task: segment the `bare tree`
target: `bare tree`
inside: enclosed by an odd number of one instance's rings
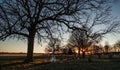
[[[59,51],[60,49],[59,50],[61,41],[57,38],[51,38],[48,40],[50,40],[48,44],[46,49],[51,52],[53,53],[51,54],[55,54],[55,51]]]
[[[115,53],[117,49],[119,53],[120,47],[120,41],[118,40],[114,45]]]
[[[79,12],[79,4],[78,6],[79,0],[74,0],[76,1],[70,0],[1,0],[0,3],[0,36],[0,40],[5,40],[7,38],[12,38],[10,37],[21,39],[27,39],[28,43],[28,45],[26,61],[32,61],[33,56],[34,42],[35,37],[37,37],[40,42],[42,38],[50,34],[51,33],[47,33],[53,28],[50,28],[56,25],[60,25],[60,23],[63,23],[59,20],[62,18],[62,20],[65,19],[66,16],[72,16],[72,14],[75,14],[78,10]],[[57,27],[58,29],[58,26]]]
[[[26,61],[32,61],[33,56],[34,42],[35,37],[38,38],[39,41],[41,41],[43,37],[50,35],[52,33],[48,33],[50,32],[54,33],[51,31],[54,27],[55,28],[59,31],[60,27],[62,30],[62,26],[64,26],[71,29],[81,29],[79,25],[79,27],[76,27],[77,23],[80,18],[79,15],[81,15],[85,14],[86,11],[99,10],[101,9],[101,5],[102,6],[109,0],[1,0],[0,3],[0,36],[0,40],[4,40],[7,38],[12,38],[10,37],[21,39],[27,39],[28,43],[28,45]],[[97,36],[100,34],[98,33],[94,34]],[[76,24],[75,26],[73,25]]]
[[[108,54],[110,47],[110,45],[108,43],[107,41],[104,47],[106,53]]]
[[[66,54],[64,55],[68,54],[72,54],[73,52],[73,47],[69,44],[67,44],[63,46],[60,48],[61,53]]]
[[[101,53],[103,53],[103,51],[104,51],[102,46],[100,45],[93,45],[93,49],[94,53],[99,57],[97,58],[101,58]]]
[[[98,45],[94,45],[93,48],[93,52],[94,50],[95,54],[98,54],[100,50],[100,47]]]
[[[74,31],[73,31],[70,37],[69,42],[73,47],[77,47],[78,49],[78,56],[80,56],[80,50],[82,53],[83,58],[85,58],[85,52],[88,48],[89,47],[93,44],[92,43],[91,39],[87,37],[84,31],[80,31],[76,30]]]
[[[113,45],[112,50],[113,48],[115,53],[117,50],[117,46],[115,45]]]
[[[73,25],[72,25],[71,29],[74,30],[70,33],[72,33],[70,37],[69,42],[74,46],[78,47],[78,51],[79,49],[78,54],[80,51],[80,49],[85,49],[81,52],[83,52],[83,54],[85,54],[84,51],[86,49],[94,43],[99,43],[106,34],[114,33],[119,32],[118,30],[120,23],[112,17],[110,11],[111,13],[111,8],[108,6],[104,6],[104,8],[99,10],[100,11],[96,10],[88,11],[84,12],[84,14],[79,17],[81,17],[78,22],[79,23],[77,23]]]

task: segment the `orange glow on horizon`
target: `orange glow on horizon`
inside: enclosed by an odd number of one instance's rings
[[[75,53],[79,54],[78,53],[78,50],[76,48]],[[80,53],[81,54],[82,54],[81,50]]]

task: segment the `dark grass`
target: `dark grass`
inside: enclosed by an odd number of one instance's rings
[[[92,58],[92,62],[89,62],[87,58],[86,59],[74,60],[64,60],[62,63],[58,60],[58,61],[54,63],[50,63],[49,58],[50,60],[50,56],[42,56],[34,57],[34,61],[29,63],[25,63],[23,62],[25,57],[21,56],[12,56],[14,57],[10,56],[12,57],[4,57],[0,58],[0,68],[1,68],[0,70],[120,70],[120,58],[114,58],[108,59],[110,58],[104,59],[97,59],[93,58],[95,59]],[[61,58],[57,56],[58,59]]]
[[[91,62],[86,61],[88,60],[81,60],[73,61],[69,61],[62,63],[53,63],[43,66],[36,67],[37,70],[120,70],[120,62],[119,61],[117,62],[112,61],[112,59],[107,59],[105,60],[104,59],[97,61],[98,60]]]

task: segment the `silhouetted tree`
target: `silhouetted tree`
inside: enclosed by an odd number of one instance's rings
[[[104,47],[106,53],[108,54],[110,47],[107,41]]]
[[[103,51],[103,47],[102,47],[99,45],[93,45],[93,51],[97,54],[98,53],[102,53]]]
[[[113,46],[114,52],[118,51],[117,50],[117,48],[114,44]]]
[[[69,49],[66,48],[62,48],[61,51],[63,54],[67,54],[67,50]]]
[[[68,48],[68,54],[71,55],[73,54],[72,48]]]
[[[71,54],[69,55],[73,54],[73,49],[74,49],[72,45],[68,44],[65,45],[60,48],[62,49],[60,49],[63,54]]]
[[[111,13],[111,9],[108,5],[105,4],[101,6],[100,4],[100,8],[97,8],[101,10],[97,10],[95,9],[91,11],[85,11],[83,15],[81,15],[79,20],[78,23],[72,25],[74,26],[71,28],[73,28],[71,33],[72,33],[70,37],[69,42],[73,45],[78,47],[78,50],[79,50],[78,53],[81,51],[79,49],[84,49],[84,50],[88,48],[85,47],[88,47],[92,45],[92,43],[99,43],[104,36],[105,35],[110,33],[117,32],[120,24],[119,23],[118,21],[114,20],[114,17],[113,19],[111,15],[110,11]],[[84,55],[84,51],[82,51],[83,53]]]
[[[58,25],[57,28],[61,25],[63,25],[60,23],[64,23],[66,21],[68,22],[71,20],[66,20],[65,17],[73,17],[73,14],[76,14],[79,10],[80,12],[80,4],[82,7],[82,4],[81,5],[79,0],[72,1],[74,0],[1,0],[0,3],[0,36],[0,40],[5,40],[7,38],[12,38],[10,37],[21,39],[27,39],[28,43],[28,45],[26,61],[28,61],[28,62],[33,60],[33,56],[34,42],[35,37],[37,37],[39,42],[44,37],[45,37],[50,34],[51,33],[49,33],[53,26]],[[85,1],[80,2],[83,3],[85,3]],[[81,10],[82,8],[81,6]],[[63,19],[64,21],[62,21]]]
[[[103,48],[99,45],[93,45],[93,50],[95,53],[96,55],[97,53],[98,58],[101,58],[101,53],[103,52]]]
[[[59,49],[61,41],[57,38],[52,38],[52,36],[49,40],[49,42],[46,49],[47,50],[50,52],[52,52],[54,55],[55,51],[59,51],[61,49]]]
[[[80,56],[80,50],[82,53],[83,59],[85,56],[85,52],[88,48],[89,47],[93,44],[92,43],[91,39],[88,38],[84,32],[85,31],[80,31],[77,30],[73,31],[70,37],[69,42],[73,47],[77,47],[78,49],[78,56]]]
[[[118,40],[114,45],[115,53],[117,49],[118,50],[120,49],[120,40]],[[120,51],[118,51],[118,52],[119,52]]]
[[[76,23],[80,20],[81,16],[87,13],[85,12],[96,10],[104,10],[104,7],[107,7],[103,4],[107,3],[108,0],[1,0],[0,3],[0,40],[4,40],[7,38],[12,38],[10,37],[21,39],[27,39],[28,45],[26,61],[32,61],[33,57],[34,41],[35,37],[38,38],[39,43],[43,38],[44,37],[48,37],[46,36],[51,35],[50,32],[54,33],[50,30],[56,31],[54,30],[60,31],[59,29],[61,28],[63,31],[62,26],[64,26],[68,28],[74,30],[74,29],[78,29],[85,30],[80,28],[81,23]],[[102,34],[103,34],[107,33],[116,27],[111,27],[103,33]],[[93,35],[97,36],[101,35],[101,33],[98,33],[98,32]],[[96,20],[94,20],[99,22],[100,19]],[[103,23],[105,22],[107,21],[103,21]],[[105,17],[101,18],[102,19]],[[106,13],[108,13],[107,11]]]

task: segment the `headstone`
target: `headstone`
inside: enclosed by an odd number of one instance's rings
[[[50,59],[51,62],[55,62],[56,60],[56,58],[53,54],[52,57]]]

